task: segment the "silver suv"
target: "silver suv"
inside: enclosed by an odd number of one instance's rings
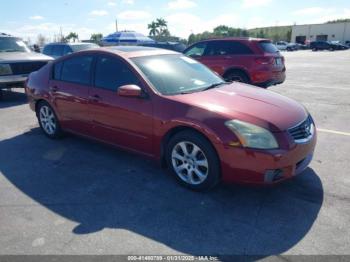
[[[28,75],[32,72],[39,70],[42,66],[46,65],[49,61],[53,60],[52,58],[42,54],[31,52],[25,43],[19,38],[11,36],[6,34],[0,33],[0,99],[1,97],[3,89],[8,89],[12,88],[23,87]]]

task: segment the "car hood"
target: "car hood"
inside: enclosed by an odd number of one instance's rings
[[[298,124],[306,119],[308,113],[302,105],[291,99],[268,90],[239,83],[234,83],[205,91],[182,95],[171,96],[170,99],[193,106],[197,107],[221,114],[224,118],[231,119],[237,119],[259,125],[274,132],[284,131]]]
[[[39,53],[31,52],[0,52],[0,61],[1,63],[22,62],[41,61],[47,61],[54,60],[50,57]]]

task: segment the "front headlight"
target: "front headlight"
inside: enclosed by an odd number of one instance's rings
[[[225,125],[233,132],[237,135],[240,141],[243,146],[248,148],[265,149],[275,149],[279,147],[277,142],[273,134],[269,131],[261,127],[245,122],[237,120],[226,121]]]
[[[12,73],[11,67],[10,64],[0,64],[0,75],[11,75]]]

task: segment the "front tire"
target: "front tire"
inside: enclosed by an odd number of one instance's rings
[[[199,191],[205,191],[211,189],[220,181],[220,162],[215,150],[209,141],[197,132],[191,131],[182,131],[171,138],[166,149],[166,158],[167,164],[171,172],[180,184],[192,190]]]
[[[62,131],[57,117],[53,109],[47,102],[43,101],[40,101],[37,107],[37,116],[39,124],[42,130],[46,136],[52,139],[56,139],[61,137],[62,135]]]

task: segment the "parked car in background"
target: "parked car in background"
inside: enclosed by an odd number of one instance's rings
[[[305,44],[297,43],[294,44],[296,45],[298,50],[305,50],[309,49],[309,46]]]
[[[339,41],[331,41],[331,43],[338,46],[338,49],[336,50],[346,50],[350,48],[348,46],[343,44]]]
[[[212,39],[196,43],[186,49],[183,53],[197,60],[206,65],[221,76],[227,81],[235,81],[252,84],[257,86],[266,87],[283,83],[286,77],[286,70],[284,62],[284,58],[280,53],[276,46],[269,40],[265,39],[245,38],[225,38],[223,39]]]
[[[186,49],[186,45],[182,44],[184,43],[176,42],[157,42],[155,43],[147,43],[141,44],[141,46],[150,47],[160,48],[174,51],[178,52],[182,52],[181,53]]]
[[[283,51],[294,51],[298,50],[298,46],[297,45],[293,43],[289,43],[284,41],[278,41],[280,42],[276,42],[276,44],[275,44],[278,49],[278,50]]]
[[[72,53],[76,52],[91,49],[98,48],[100,47],[96,44],[90,43],[52,43],[45,45],[43,49],[43,54],[50,56],[56,59],[62,56]]]
[[[326,41],[314,41],[310,43],[310,47],[313,51],[326,50],[332,51],[339,50],[345,50],[349,48],[344,45],[342,45],[338,43],[334,43]]]
[[[52,58],[44,55],[36,53],[31,51],[28,47],[20,38],[5,34],[0,33],[0,98],[2,95],[2,90],[6,89],[15,88],[21,88],[26,80],[28,75],[32,72],[38,70],[52,60]]]
[[[36,112],[41,129],[49,138],[58,138],[63,130],[82,135],[163,161],[177,180],[185,186],[194,190],[204,190],[214,187],[219,181],[261,184],[271,184],[290,179],[301,173],[309,164],[312,158],[316,142],[316,130],[312,118],[304,107],[291,99],[269,91],[237,83],[228,83],[197,61],[173,51],[142,47],[117,47],[85,51],[63,57],[30,75],[26,90],[31,109]]]

